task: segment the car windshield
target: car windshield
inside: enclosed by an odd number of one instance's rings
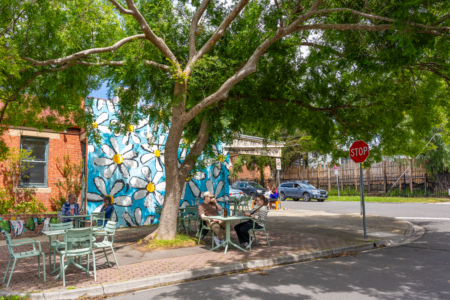
[[[252,187],[260,189],[265,189],[263,187],[256,183],[249,183]]]
[[[304,188],[313,189],[317,189],[315,187],[309,184],[302,184],[302,187]]]

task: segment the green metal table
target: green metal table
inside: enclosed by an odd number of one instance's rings
[[[49,237],[49,244],[54,236],[60,235],[64,235],[66,231],[64,230],[57,230],[53,231],[42,231],[43,234]],[[65,269],[70,265],[68,264],[72,264],[76,267],[84,271],[85,272],[87,272],[87,269],[82,266],[74,261],[73,259],[74,258],[69,256],[65,265]],[[58,268],[50,273],[51,274],[53,274],[61,270],[59,266]],[[55,280],[59,278],[61,275],[61,273],[59,273],[55,279]],[[68,248],[71,249],[72,245],[70,244],[69,243]],[[51,253],[48,254],[51,255]],[[91,274],[91,272],[88,273]]]
[[[245,252],[246,252],[246,250],[235,244],[231,241],[230,236],[230,226],[231,221],[238,220],[250,220],[251,218],[252,217],[238,216],[225,217],[221,216],[207,216],[203,217],[206,219],[215,220],[226,221],[226,238],[225,243],[219,245],[211,249],[211,251],[212,251],[226,244],[224,254],[226,254],[229,246],[231,245]]]
[[[79,221],[80,219],[84,219],[91,216],[89,215],[69,215],[65,216],[61,216],[62,218],[71,219],[75,219],[75,228],[79,228],[80,226],[79,227],[80,223]]]

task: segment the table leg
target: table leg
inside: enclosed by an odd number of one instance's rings
[[[224,255],[225,253],[226,255],[229,245],[232,245],[237,248],[245,252],[246,252],[246,250],[235,244],[231,241],[230,236],[230,231],[231,223],[232,222],[228,221],[226,223],[226,241],[227,245],[226,246]]]

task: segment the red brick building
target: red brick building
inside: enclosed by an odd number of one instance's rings
[[[58,198],[59,194],[56,185],[58,179],[62,181],[64,179],[57,167],[57,158],[62,159],[65,155],[69,155],[71,161],[78,162],[84,157],[86,148],[85,139],[85,134],[78,128],[70,128],[64,132],[57,132],[46,130],[40,132],[36,129],[27,127],[12,127],[5,131],[3,137],[9,148],[26,149],[33,150],[32,155],[36,158],[29,163],[34,167],[29,170],[28,178],[22,181],[19,185],[19,191],[27,189],[38,199],[42,201],[49,211],[52,211],[53,204],[50,200],[50,197]],[[5,177],[0,174],[0,188],[5,186]],[[0,170],[2,170],[2,166],[0,162]]]

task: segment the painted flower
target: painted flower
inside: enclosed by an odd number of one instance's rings
[[[142,222],[142,211],[139,207],[134,210],[134,219],[131,217],[129,212],[126,212],[122,213],[122,217],[125,223],[128,227],[134,227],[144,225],[150,225],[152,224],[154,219],[154,215],[151,215],[147,217],[143,225]]]
[[[206,178],[206,174],[204,172],[198,171],[197,173],[191,174],[187,177],[185,182],[184,185],[181,197],[182,201],[185,197],[185,193],[188,185],[194,197],[196,198],[201,196],[201,192],[199,187],[197,185],[193,180],[203,180]]]
[[[226,150],[222,148],[222,149],[221,153],[215,145],[213,145],[213,151],[216,156],[216,160],[214,163],[213,177],[218,178],[221,173],[222,169],[222,165],[224,165],[227,170],[229,170],[229,163],[226,161],[227,157],[229,151]]]
[[[139,136],[136,132],[144,127],[148,125],[148,119],[142,119],[136,124],[127,125],[126,128],[126,132],[123,137],[122,142],[124,145],[128,145],[130,141],[130,137],[132,139],[134,143],[138,144],[142,142]],[[117,124],[117,120],[114,120],[110,122],[113,124]],[[113,133],[116,137],[120,136],[120,133]],[[126,126],[122,124],[121,123],[120,127],[123,128]]]
[[[180,161],[184,161],[185,160],[188,153],[190,141],[187,139],[184,138],[180,140],[180,146],[181,150],[179,159]],[[194,142],[195,144],[195,141]]]
[[[132,177],[130,180],[130,185],[134,188],[139,189],[133,194],[133,198],[137,200],[140,199],[145,198],[144,207],[151,207],[151,202],[155,201],[162,206],[164,202],[164,197],[161,192],[165,192],[166,182],[159,182],[162,178],[163,174],[162,172],[156,172],[152,177],[152,173],[149,167],[144,166],[141,171],[145,178],[145,179],[138,177]]]
[[[117,141],[114,137],[110,137],[110,141],[112,148],[108,145],[104,143],[101,148],[103,152],[107,157],[99,157],[94,160],[94,164],[98,166],[107,166],[103,173],[103,176],[108,179],[112,177],[117,167],[124,178],[129,178],[129,172],[127,168],[138,168],[138,163],[135,159],[138,155],[137,151],[132,151],[134,144],[129,144],[121,151],[119,151],[119,147]]]
[[[104,133],[109,133],[111,132],[107,125],[101,125],[107,121],[108,121],[109,117],[107,113],[105,112],[104,112],[98,116],[92,125],[93,131],[97,133],[100,131]]]
[[[91,144],[89,145],[88,146],[88,152],[91,153],[95,152],[95,146]]]
[[[142,164],[146,164],[148,162],[153,159],[155,159],[155,162],[157,171],[161,172],[163,171],[164,161],[164,148],[163,144],[165,139],[165,135],[161,134],[158,140],[158,144],[145,144],[141,145],[141,148],[149,153],[142,155],[140,159]]]
[[[222,202],[224,202],[229,200],[229,198],[227,195],[219,197],[219,196],[224,188],[225,185],[223,181],[219,181],[219,182],[214,190],[214,186],[211,180],[209,178],[206,183],[206,187],[207,191],[211,192],[217,200],[217,201]],[[202,193],[202,199],[203,197],[203,191]]]
[[[115,105],[113,101],[109,100],[101,99],[97,99],[97,110],[100,111],[103,107],[103,106],[106,102],[107,109],[112,113],[116,112],[115,111]]]
[[[125,185],[124,180],[119,180],[115,181],[109,193],[107,193],[105,180],[101,177],[96,177],[93,181],[99,193],[87,192],[87,198],[89,202],[101,202],[105,196],[109,196],[113,199],[112,203],[115,205],[127,207],[132,205],[132,200],[130,196],[125,195],[116,197],[117,194],[124,189]]]

